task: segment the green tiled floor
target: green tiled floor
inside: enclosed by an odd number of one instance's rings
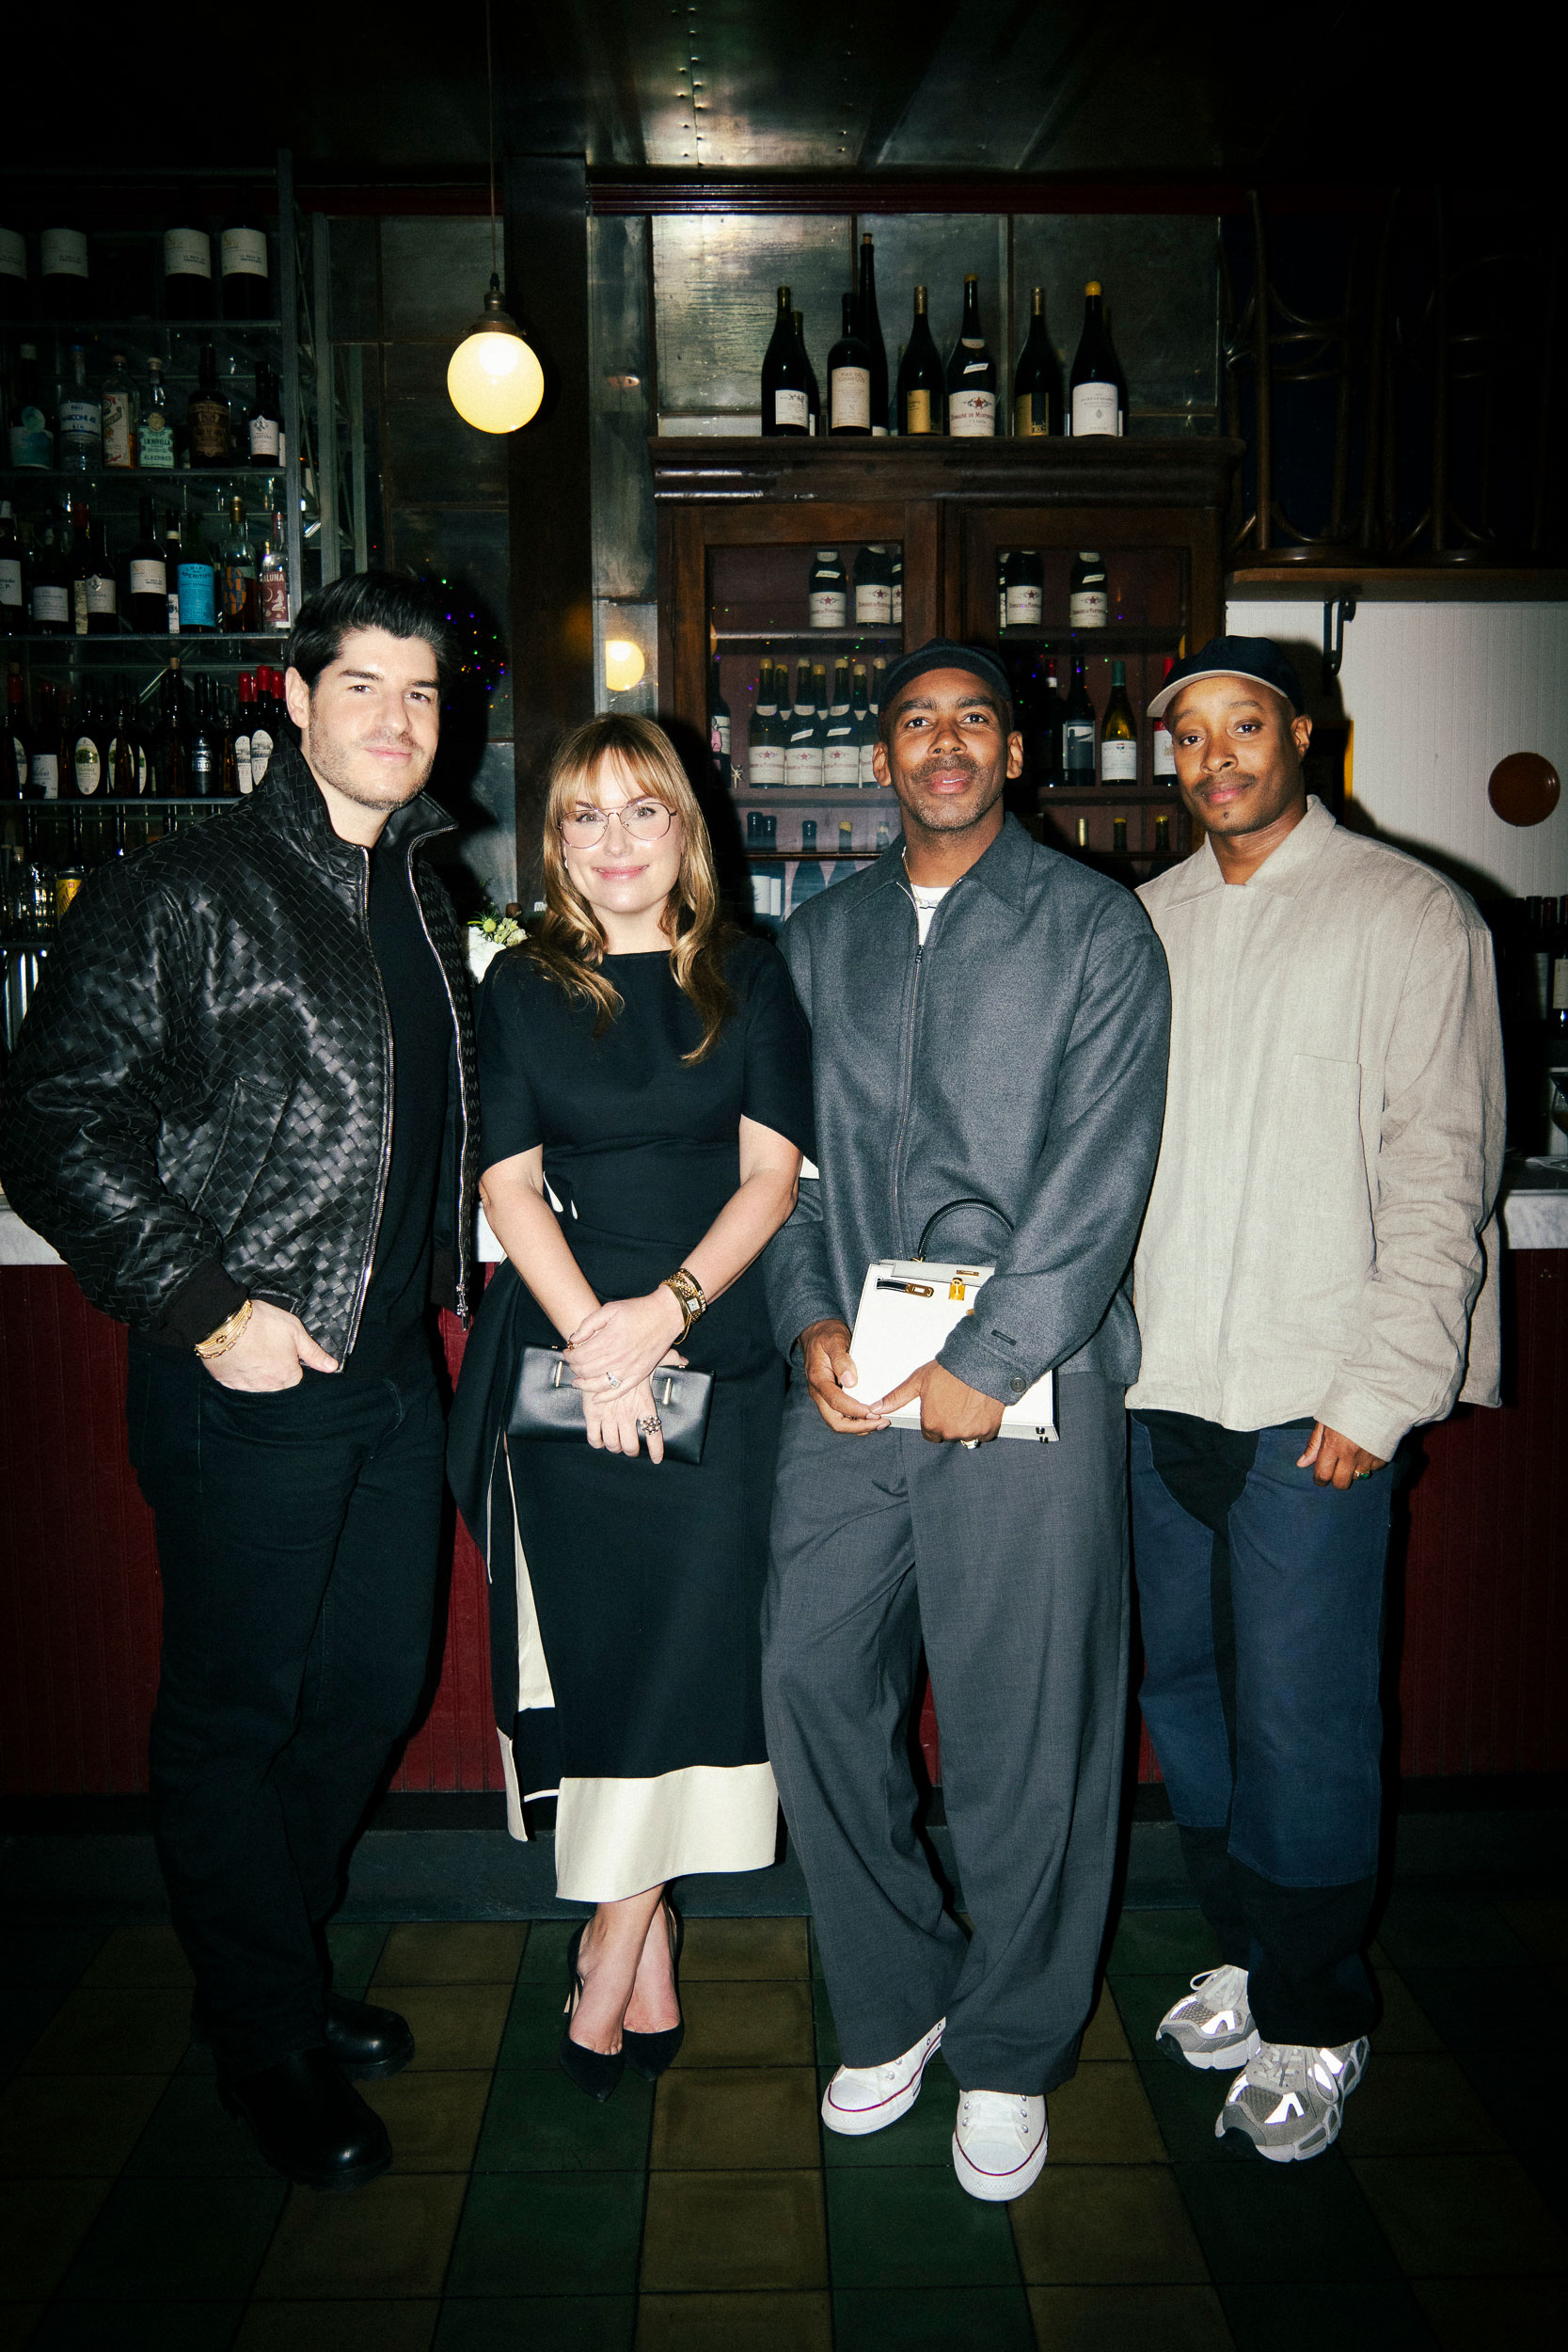
[[[188,2043],[189,1974],[167,1931],[12,1933],[0,1948],[13,2068],[0,2091],[0,2352],[1317,2352],[1537,2342],[1558,2332],[1567,2261],[1568,2178],[1516,2054],[1556,2007],[1568,1953],[1568,1905],[1402,1892],[1388,1909],[1377,1954],[1386,2016],[1336,2150],[1289,2171],[1237,2157],[1212,2137],[1224,2080],[1168,2066],[1151,2048],[1157,2017],[1213,1950],[1196,1913],[1143,1911],[1124,1915],[1077,2076],[1051,2098],[1051,2161],[1038,2186],[1011,2208],[981,2207],[957,2188],[949,2160],[955,2086],[939,2064],[912,2115],[885,2134],[852,2142],[821,2134],[816,2103],[838,2053],[803,1920],[691,1920],[682,1981],[689,2032],[680,2063],[655,2090],[628,2074],[608,2107],[582,2099],[555,2067],[567,1928],[486,1923],[342,1928],[333,1937],[340,1983],[402,2009],[419,2038],[417,2063],[367,2093],[386,2118],[398,2153],[394,2170],[356,2197],[322,2198],[277,2181],[215,2103],[210,2058]]]

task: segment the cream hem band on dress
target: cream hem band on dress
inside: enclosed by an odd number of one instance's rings
[[[771,1768],[767,1762],[736,1767],[692,1766],[648,1778],[562,1778],[556,1819],[556,1890],[559,1899],[587,1902],[613,1901],[690,1874],[760,1869],[771,1866],[776,1854],[778,1799]]]

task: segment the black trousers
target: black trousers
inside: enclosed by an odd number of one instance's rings
[[[417,1706],[428,1661],[443,1482],[444,1424],[433,1371],[422,1361],[401,1377],[351,1380],[307,1372],[300,1387],[266,1395],[227,1391],[195,1359],[132,1339],[128,1404],[131,1458],[155,1518],[164,1598],[161,1676],[149,1751],[155,1836],[177,1931],[191,1963],[220,2072],[242,2076],[322,2042],[326,1975],[321,1929],[339,1899],[346,1854],[389,1753]]]

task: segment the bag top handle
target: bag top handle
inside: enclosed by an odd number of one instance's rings
[[[965,1197],[947,1203],[932,1215],[923,1230],[912,1263],[925,1261],[927,1243],[932,1232],[943,1218],[958,1210],[968,1207],[979,1207],[997,1218],[1010,1234],[1014,1231],[1011,1222],[993,1203],[977,1197]]]

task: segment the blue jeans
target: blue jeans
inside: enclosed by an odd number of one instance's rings
[[[1227,1960],[1248,1968],[1252,2012],[1265,2041],[1335,2045],[1366,2031],[1374,2012],[1371,1983],[1361,1953],[1375,1880],[1381,1800],[1382,1718],[1379,1697],[1385,1572],[1394,1471],[1386,1468],[1340,1493],[1295,1467],[1311,1427],[1308,1421],[1239,1434],[1181,1414],[1135,1413],[1132,1438],[1132,1548],[1148,1669],[1140,1696],[1196,1892]]]

